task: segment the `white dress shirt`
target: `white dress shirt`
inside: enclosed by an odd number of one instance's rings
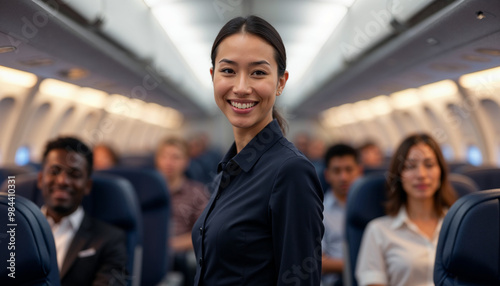
[[[59,270],[61,270],[66,254],[75,234],[78,230],[82,222],[84,216],[84,212],[81,206],[77,208],[78,209],[68,216],[64,217],[59,223],[55,223],[53,219],[46,215],[46,207],[42,205],[42,211],[46,216],[49,223],[51,227],[55,242],[57,257],[58,266]]]
[[[343,253],[345,211],[345,204],[343,204],[333,195],[333,191],[331,190],[325,192],[324,201],[324,217],[323,221],[325,230],[322,242],[323,251],[328,257],[336,259],[343,259]],[[339,274],[322,274],[322,280],[325,285],[333,285],[339,278]]]
[[[433,271],[436,249],[443,218],[440,218],[433,237],[430,239],[422,233],[416,225],[409,220],[405,207],[402,207],[396,216],[386,216],[375,219],[369,223],[364,233],[356,267],[356,277],[359,285],[381,284],[393,286],[401,285],[424,286],[433,286]]]

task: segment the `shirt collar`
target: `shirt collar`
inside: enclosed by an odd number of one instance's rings
[[[398,213],[395,218],[391,225],[392,228],[395,229],[401,227],[403,224],[408,223],[408,217],[405,206],[401,206]]]
[[[217,172],[224,170],[229,165],[233,163],[246,172],[250,170],[264,153],[280,139],[284,137],[276,119],[274,119],[251,140],[238,154],[235,143],[234,143],[218,165]]]
[[[344,207],[345,205],[340,202],[333,193],[332,189],[328,189],[324,196],[324,202],[325,208],[329,207],[330,208],[336,207],[336,208],[340,207]]]
[[[406,207],[405,206],[401,206],[398,213],[395,218],[391,225],[392,228],[395,229],[400,227],[404,224],[411,224],[411,221],[410,221],[406,211]],[[440,227],[443,221],[444,215],[440,217],[438,221],[438,229],[440,229]],[[446,208],[444,211],[444,214],[446,214],[447,210]]]
[[[62,219],[59,224],[61,224],[64,220],[68,220],[70,225],[73,230],[78,230],[83,220],[84,215],[84,211],[82,207],[80,205],[74,212],[67,216]],[[47,209],[45,205],[44,204],[41,208],[42,213],[46,216],[49,223],[52,228],[55,224],[56,224],[52,218],[47,216]]]

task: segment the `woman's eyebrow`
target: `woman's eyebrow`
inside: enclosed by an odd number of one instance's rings
[[[262,61],[258,61],[250,63],[249,65],[252,66],[265,64],[270,66],[270,63],[264,60],[260,60]]]
[[[251,66],[261,65],[263,64],[271,66],[269,62],[265,60],[260,60],[262,61],[258,61],[252,62],[248,65]],[[236,65],[238,64],[234,61],[227,59],[224,58],[219,61],[219,63],[226,63],[234,65]]]
[[[236,65],[236,62],[228,59],[223,58],[225,59],[222,59],[218,62],[220,63],[224,62],[225,63]]]

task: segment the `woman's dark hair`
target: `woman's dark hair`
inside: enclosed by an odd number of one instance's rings
[[[276,61],[278,65],[278,75],[279,77],[283,76],[286,70],[286,50],[280,35],[272,25],[263,19],[257,16],[252,15],[245,18],[243,17],[237,17],[230,20],[222,27],[214,41],[211,52],[211,57],[212,67],[215,68],[215,60],[218,50],[219,44],[227,37],[236,34],[244,32],[257,36],[269,43],[273,47],[275,52],[274,55]],[[287,123],[285,119],[274,106],[272,112],[273,118],[277,120],[283,133],[285,133],[287,128]]]
[[[441,171],[439,188],[434,195],[434,205],[436,213],[440,215],[444,214],[444,209],[449,207],[456,201],[456,194],[449,181],[448,180],[448,169],[440,148],[437,142],[432,137],[424,133],[407,136],[399,146],[391,160],[387,182],[388,199],[386,205],[386,214],[394,216],[398,213],[400,208],[407,203],[407,195],[403,188],[401,180],[401,175],[404,170],[405,165],[405,161],[411,148],[419,143],[423,143],[430,147],[436,155],[437,161]]]

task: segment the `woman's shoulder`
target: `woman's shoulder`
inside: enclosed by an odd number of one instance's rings
[[[290,159],[291,159],[295,161],[304,161],[311,165],[312,167],[312,164],[293,144],[285,138],[283,137],[277,142],[276,146],[281,154],[284,162]]]
[[[390,228],[393,223],[394,223],[395,217],[393,216],[385,215],[374,219],[369,222],[366,228],[368,230],[375,231],[379,230],[383,230],[387,228]]]

